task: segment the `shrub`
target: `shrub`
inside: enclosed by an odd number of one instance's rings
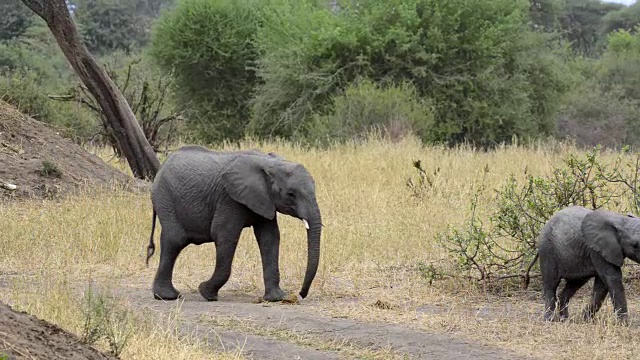
[[[188,109],[188,125],[203,141],[219,141],[225,139],[238,139],[243,136],[245,125],[249,116],[249,101],[252,96],[257,79],[253,67],[258,55],[253,43],[258,26],[258,14],[264,1],[254,0],[185,0],[178,3],[173,11],[165,13],[159,20],[154,30],[151,48],[151,54],[165,72],[174,71],[175,77],[176,93],[178,104],[182,109]]]
[[[106,0],[75,0],[75,19],[78,25],[78,29],[87,48],[93,53],[99,55],[105,55],[117,50],[129,52],[139,48],[147,43],[148,37],[149,19],[140,15],[136,10],[136,1]]]
[[[0,42],[0,72],[10,72],[27,69],[36,72],[42,83],[68,83],[70,80],[75,79],[75,75],[48,28],[43,21],[38,21],[36,24],[30,27],[20,36],[10,41]]]
[[[529,32],[527,22],[529,2],[525,1],[437,0],[371,0],[345,3],[342,10],[336,13],[308,2],[291,2],[283,0],[265,9],[263,25],[259,29],[255,44],[261,51],[258,74],[264,83],[257,90],[250,130],[257,135],[294,137],[316,113],[323,115],[331,112],[331,99],[357,78],[369,78],[380,84],[390,83],[398,84],[410,79],[420,96],[434,101],[435,125],[422,138],[428,142],[454,142],[470,141],[483,146],[510,140],[514,134],[523,137],[549,133],[553,128],[553,114],[558,103],[558,95],[565,90],[560,63],[547,47],[548,35]]]
[[[123,94],[141,126],[147,139],[156,152],[163,146],[167,147],[175,136],[180,124],[181,114],[172,111],[174,107],[173,94],[170,89],[173,80],[171,74],[165,74],[152,64],[146,56],[134,54],[126,55],[120,52],[114,52],[109,56],[102,59],[107,73]],[[121,155],[116,140],[112,133],[100,106],[90,94],[84,85],[78,84],[69,93],[55,98],[57,100],[73,102],[91,112],[98,122],[94,134],[97,142],[111,145],[117,155]]]
[[[59,168],[53,161],[47,160],[43,160],[42,163],[42,167],[39,171],[39,175],[46,177],[52,177],[59,178],[63,175],[62,171]]]
[[[127,309],[121,306],[103,292],[95,291],[90,287],[85,294],[82,309],[84,317],[83,330],[80,341],[85,344],[92,345],[99,341],[105,341],[108,345],[112,354],[117,357],[121,355],[133,334],[134,326],[134,318],[132,313]]]
[[[548,177],[527,175],[524,183],[518,183],[512,174],[502,189],[497,189],[496,208],[489,210],[487,214],[478,214],[477,197],[486,190],[483,182],[471,203],[471,214],[465,225],[460,228],[451,228],[438,235],[438,242],[450,255],[455,265],[465,276],[478,281],[492,281],[504,279],[521,278],[525,288],[529,283],[529,272],[535,264],[537,249],[537,238],[543,226],[554,213],[569,205],[578,205],[594,209],[609,207],[623,207],[636,214],[640,208],[640,197],[637,189],[640,184],[637,175],[640,170],[640,152],[629,156],[626,149],[620,153],[616,161],[608,166],[599,161],[599,147],[581,157],[570,155],[563,159],[562,167],[554,167],[552,174]],[[478,218],[487,215],[488,221],[483,222]]]
[[[42,80],[36,72],[31,70],[21,70],[9,73],[0,73],[0,99],[9,103],[23,113],[32,117],[37,120],[53,125],[62,130],[64,135],[79,140],[89,138],[95,126],[95,122],[87,111],[76,105],[59,103],[48,98],[47,89],[41,82]]]
[[[625,145],[640,146],[640,89],[640,34],[633,35],[626,31],[618,31],[609,35],[606,51],[599,60],[574,61],[573,70],[579,75],[573,90],[559,114],[558,123],[558,134],[562,137],[574,137],[579,144],[593,146],[599,144],[610,147],[620,148]]]
[[[385,137],[393,140],[401,138],[409,134],[424,135],[434,123],[432,108],[429,102],[419,98],[414,87],[408,83],[404,83],[398,86],[379,86],[367,79],[350,84],[345,90],[343,94],[331,98],[332,109],[330,113],[325,115],[316,115],[305,130],[304,138],[327,142],[342,141],[353,139],[366,139],[368,134],[373,131],[381,133]]]
[[[557,130],[557,137],[572,139],[580,146],[593,147],[599,145],[607,147],[620,149],[626,145],[640,145],[640,139],[637,124],[640,124],[640,104],[638,100],[632,99],[625,99],[622,95],[620,90],[605,91],[600,84],[596,84],[594,80],[590,80],[572,93],[558,115]]]
[[[32,24],[34,22],[35,14],[19,0],[3,0],[0,4],[0,40],[6,40],[18,37],[24,33]]]

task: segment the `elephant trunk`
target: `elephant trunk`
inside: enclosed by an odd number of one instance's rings
[[[301,290],[299,294],[304,299],[307,295],[318,268],[320,253],[320,243],[322,223],[320,212],[316,205],[313,213],[308,220],[309,227],[307,231],[308,249],[308,258],[305,276]]]

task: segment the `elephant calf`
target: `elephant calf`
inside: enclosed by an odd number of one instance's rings
[[[640,219],[630,215],[623,215],[608,211],[592,210],[577,206],[570,206],[556,213],[546,224],[541,231],[538,247],[545,302],[544,320],[558,320],[555,312],[558,301],[560,319],[566,319],[568,315],[568,301],[590,278],[595,277],[591,301],[582,316],[586,319],[591,319],[600,308],[607,294],[610,293],[614,309],[619,319],[626,323],[628,321],[627,306],[622,279],[621,267],[625,257],[640,263]],[[561,279],[565,279],[566,283],[559,296],[559,302],[556,296],[556,291]]]
[[[216,263],[214,272],[210,280],[200,283],[199,292],[206,300],[217,300],[219,290],[227,281],[230,276],[233,259],[240,234],[245,227],[252,227],[258,243],[262,261],[266,301],[284,300],[285,294],[280,287],[279,258],[280,235],[276,212],[302,219],[307,230],[308,248],[307,268],[300,296],[305,299],[317,271],[319,259],[321,230],[321,216],[315,194],[315,183],[311,175],[302,165],[288,161],[272,153],[266,154],[256,151],[215,152],[199,146],[186,146],[175,151],[166,160],[155,177],[151,190],[153,213],[151,237],[148,249],[147,264],[155,249],[153,238],[157,216],[162,226],[160,241],[160,260],[153,284],[153,294],[156,299],[174,300],[180,295],[172,283],[173,268],[178,255],[187,245],[214,242],[216,247]]]

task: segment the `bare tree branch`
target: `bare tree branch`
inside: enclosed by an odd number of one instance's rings
[[[126,158],[133,173],[138,178],[153,179],[160,166],[159,160],[137,121],[135,116],[125,98],[102,67],[99,66],[82,42],[69,13],[65,0],[23,0],[21,1],[45,21],[70,64],[88,91],[98,104],[111,132],[117,141],[117,145]]]

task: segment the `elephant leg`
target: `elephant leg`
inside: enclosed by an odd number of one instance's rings
[[[181,295],[175,288],[172,283],[172,278],[175,262],[178,256],[187,244],[186,237],[181,228],[175,226],[167,225],[162,228],[160,243],[161,244],[159,266],[156,273],[153,284],[153,288],[154,298],[158,300],[175,300]]]
[[[583,279],[575,279],[567,280],[565,285],[559,296],[560,319],[564,319],[568,318],[568,304],[570,300],[574,295],[588,280],[588,278]]]
[[[583,316],[584,320],[588,320],[592,319],[602,306],[603,302],[606,297],[608,292],[608,288],[604,282],[600,277],[596,276],[594,280],[593,290],[590,303],[585,310]]]
[[[556,292],[561,280],[555,268],[552,263],[547,263],[544,257],[540,256],[540,264],[543,286],[543,291],[545,300],[544,321],[552,321],[556,320],[555,312],[557,299]]]
[[[614,310],[618,318],[624,322],[627,322],[628,318],[628,314],[627,303],[624,289],[622,281],[622,276],[621,274],[618,276],[610,276],[605,279],[612,301]]]
[[[254,232],[259,246],[262,262],[263,272],[263,276],[265,288],[264,300],[273,302],[285,299],[285,293],[280,287],[279,258],[279,250],[280,234],[276,218],[271,221],[263,221],[254,225]]]
[[[628,323],[628,314],[627,303],[622,278],[622,273],[621,268],[610,263],[598,255],[593,255],[592,260],[593,262],[599,277],[603,280],[607,287],[613,304],[613,307],[617,317],[625,323]]]
[[[217,232],[217,235],[211,237],[216,239],[216,263],[214,272],[210,279],[199,284],[199,292],[207,301],[217,301],[219,289],[227,282],[231,274],[233,259],[241,232],[243,228],[241,225],[235,227],[233,223],[226,224],[224,230]]]

